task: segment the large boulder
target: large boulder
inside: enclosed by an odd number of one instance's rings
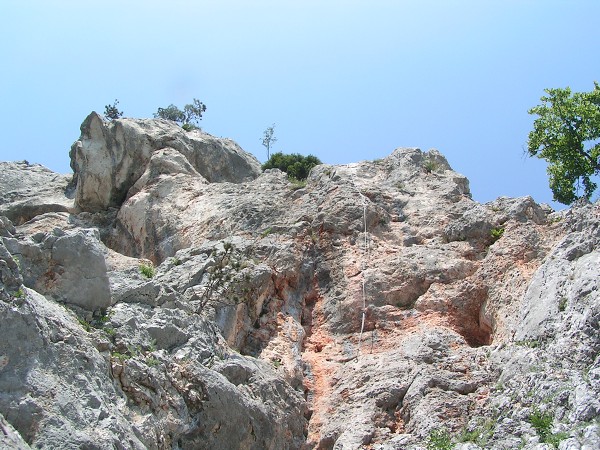
[[[260,164],[256,158],[244,151],[232,140],[216,138],[198,130],[187,132],[173,122],[162,119],[119,119],[106,123],[101,116],[93,112],[82,122],[80,139],[73,144],[70,154],[76,187],[75,204],[84,211],[100,211],[110,207],[119,207],[125,199],[129,190],[145,171],[153,153],[160,149],[168,147],[182,154],[198,173],[210,182],[231,182],[236,183],[256,178],[260,173]]]
[[[0,162],[0,207],[0,215],[7,216],[14,224],[21,224],[38,215],[53,212],[68,212],[73,211],[73,193],[70,186],[71,176],[58,174],[39,164],[31,164],[25,160],[20,162]]]
[[[104,253],[105,248],[100,240],[98,231],[93,229],[82,229],[66,232],[56,228],[53,232],[43,233],[39,232],[27,239],[5,238],[4,242],[11,253],[19,262],[24,284],[40,293],[60,302],[92,312],[106,309],[111,303],[111,294]]]

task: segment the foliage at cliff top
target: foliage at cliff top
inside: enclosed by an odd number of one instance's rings
[[[157,112],[153,114],[155,118],[161,118],[173,121],[181,124],[184,129],[188,131],[198,128],[198,122],[202,119],[202,115],[206,110],[206,105],[194,98],[192,104],[185,104],[183,111],[172,104],[165,108],[158,108]]]
[[[281,151],[276,153],[272,154],[268,161],[261,166],[263,170],[276,168],[286,172],[289,178],[300,180],[305,180],[308,176],[312,168],[322,163],[318,158],[312,155],[304,156],[297,153],[287,154],[283,154]]]
[[[529,134],[527,154],[546,160],[548,165],[549,184],[555,200],[564,204],[570,204],[582,197],[589,199],[598,186],[591,178],[600,174],[600,86],[595,82],[592,92],[571,92],[570,88],[544,89],[548,95],[541,97],[541,104],[530,109],[528,114],[537,115],[533,125],[533,129]]]

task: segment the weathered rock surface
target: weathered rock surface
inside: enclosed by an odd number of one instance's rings
[[[97,113],[93,112],[82,122],[80,139],[73,144],[70,154],[72,167],[76,184],[75,203],[81,210],[93,212],[104,210],[110,207],[119,207],[126,197],[129,190],[145,171],[147,164],[155,151],[165,148],[169,148],[181,154],[198,173],[211,182],[239,182],[257,177],[260,172],[260,164],[253,156],[245,152],[232,140],[219,139],[197,130],[190,132],[185,131],[173,122],[161,119],[119,119],[107,123]]]
[[[3,203],[12,216],[0,219],[0,322],[5,339],[0,342],[0,415],[0,423],[13,448],[65,448],[422,449],[447,436],[461,449],[551,448],[578,449],[600,447],[599,278],[600,205],[581,205],[557,214],[527,198],[501,198],[484,205],[471,200],[467,178],[453,171],[444,157],[436,150],[398,149],[382,160],[337,166],[322,165],[313,169],[305,187],[298,189],[278,169],[259,174],[259,164],[231,142],[200,133],[187,133],[167,121],[127,119],[106,123],[93,112],[82,125],[82,136],[72,150],[77,209],[43,209],[43,194],[33,217],[21,212],[20,199]],[[12,179],[27,179],[28,166],[15,164]],[[31,198],[46,188],[37,183],[26,193]],[[3,185],[2,192],[25,191]]]
[[[0,216],[5,216],[16,224],[21,224],[42,214],[52,212],[73,212],[73,190],[70,186],[71,176],[57,174],[38,164],[31,164],[25,160],[20,162],[0,162],[0,185],[2,189],[0,193]]]
[[[3,239],[11,255],[19,263],[24,285],[59,302],[85,309],[92,312],[106,309],[111,303],[111,296],[103,245],[100,240],[98,231],[93,229],[82,229],[71,231],[66,231],[56,228],[52,232],[44,233],[38,232],[27,239],[7,238]]]

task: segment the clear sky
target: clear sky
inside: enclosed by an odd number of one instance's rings
[[[516,196],[531,195],[539,202],[552,203],[543,161],[523,157],[533,118],[526,111],[538,103],[544,88],[569,86],[576,91],[591,91],[594,80],[600,81],[600,1],[596,0],[362,0],[276,0],[162,1],[0,0],[0,55],[1,129],[0,160],[24,160],[38,162],[58,172],[70,173],[68,148],[79,136],[79,125],[92,110],[102,113],[105,106],[118,98],[126,117],[150,117],[159,108],[173,103],[181,108],[196,97],[208,106],[201,127],[213,135],[232,138],[263,162],[267,153],[260,141],[263,131],[274,122],[277,141],[272,150],[316,155],[325,163],[337,164],[384,157],[398,147],[438,148],[448,159],[453,169],[469,177],[474,198],[485,203],[501,195]]]

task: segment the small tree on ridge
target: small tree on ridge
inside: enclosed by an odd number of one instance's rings
[[[104,115],[107,119],[112,120],[118,119],[123,116],[123,112],[118,110],[117,106],[119,102],[116,98],[114,102],[112,105],[106,105]]]
[[[262,144],[267,150],[267,161],[270,157],[270,149],[277,140],[276,136],[275,138],[274,136],[274,132],[275,124],[271,125],[273,126],[267,128],[263,133]]]
[[[174,105],[172,104],[165,108],[158,108],[157,112],[153,114],[155,118],[160,118],[176,122],[180,124],[187,131],[198,129],[198,122],[202,119],[202,115],[206,110],[206,105],[194,98],[192,104],[185,104],[183,111]]]

